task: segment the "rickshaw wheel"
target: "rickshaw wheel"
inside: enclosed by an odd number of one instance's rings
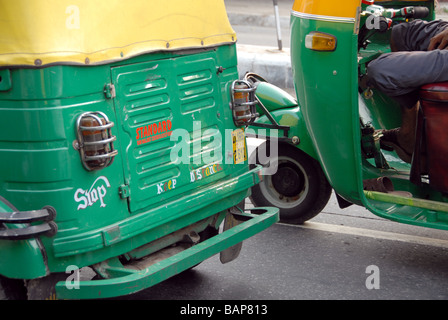
[[[15,279],[11,279],[1,276],[0,277],[0,300],[26,300],[27,297],[25,285],[23,280]]]
[[[69,275],[65,273],[53,273],[45,277],[31,280],[27,281],[27,290],[28,300],[57,300],[55,287],[57,282],[61,281],[65,281]]]
[[[279,145],[278,156],[278,167],[277,172],[273,175],[265,175],[262,182],[252,188],[251,200],[255,206],[274,206],[280,209],[280,221],[293,224],[301,224],[319,214],[329,201],[332,189],[327,180],[318,162],[300,150],[290,145]],[[260,148],[267,148],[265,144]]]

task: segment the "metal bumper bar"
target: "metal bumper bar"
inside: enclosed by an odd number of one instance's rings
[[[116,297],[134,293],[150,287],[192,267],[218,253],[237,244],[250,237],[264,230],[278,221],[278,208],[253,208],[250,213],[243,213],[235,215],[238,220],[247,220],[209,239],[150,266],[142,270],[129,269],[122,267],[114,267],[115,274],[121,274],[122,276],[108,279],[84,281],[80,281],[75,289],[71,282],[60,281],[56,286],[57,299],[92,299]]]

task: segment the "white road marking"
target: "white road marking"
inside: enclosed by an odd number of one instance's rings
[[[378,239],[406,242],[415,244],[433,246],[437,247],[448,248],[448,240],[431,238],[411,235],[388,232],[368,229],[329,224],[312,222],[307,222],[302,225],[298,225],[282,224],[284,225],[306,229],[311,229],[321,231],[331,232],[351,235],[367,237]]]

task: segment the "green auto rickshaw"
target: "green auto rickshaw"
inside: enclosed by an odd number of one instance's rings
[[[442,119],[446,119],[446,83],[426,84],[420,91],[421,110],[417,121],[416,144],[411,163],[403,161],[394,150],[381,146],[381,130],[396,128],[401,126],[400,108],[397,103],[378,90],[363,83],[370,62],[390,50],[391,26],[417,19],[435,20],[435,1],[391,1],[353,0],[341,1],[319,0],[296,0],[293,5],[291,19],[291,58],[296,99],[270,84],[260,76],[252,74],[245,75],[256,89],[257,111],[261,116],[251,125],[252,135],[260,140],[254,161],[268,167],[275,162],[274,168],[259,185],[253,187],[252,197],[256,205],[274,205],[280,208],[280,220],[292,223],[302,223],[318,214],[326,204],[333,189],[341,209],[354,204],[363,206],[380,217],[408,224],[448,230],[448,155],[442,141],[447,141]],[[426,169],[423,163],[423,155],[427,160]]]
[[[171,1],[84,1],[31,1],[19,0],[0,2],[0,299],[83,299],[117,297],[142,290],[193,267],[214,254],[220,253],[223,264],[238,257],[242,241],[260,232],[278,221],[278,209],[269,207],[246,210],[240,205],[249,194],[252,186],[261,180],[261,167],[249,170],[244,129],[254,118],[247,110],[254,96],[246,82],[238,79],[235,33],[229,24],[223,0]]]

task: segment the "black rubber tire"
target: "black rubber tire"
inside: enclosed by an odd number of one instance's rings
[[[11,279],[4,277],[0,275],[0,300],[26,300],[27,298],[25,285],[23,280],[15,279]]]
[[[318,162],[299,149],[289,144],[280,144],[278,149],[278,167],[277,172],[273,175],[267,175],[263,177],[263,181],[253,187],[251,198],[253,204],[258,207],[271,206],[279,208],[280,220],[282,222],[294,224],[302,224],[306,221],[314,217],[321,212],[328,202],[331,195],[332,189],[327,180]],[[264,144],[258,148],[268,148],[267,144]]]

